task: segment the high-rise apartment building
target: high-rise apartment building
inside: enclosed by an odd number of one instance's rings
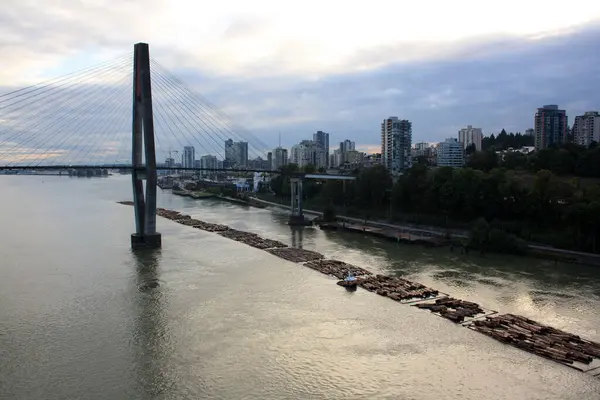
[[[248,163],[248,142],[235,142],[231,139],[225,140],[225,164],[229,167],[235,166],[238,167],[247,167]]]
[[[192,146],[185,146],[183,150],[182,159],[182,164],[183,168],[194,168],[195,166],[194,162],[195,160],[195,148]]]
[[[316,145],[316,146],[322,150],[324,154],[325,160],[323,167],[325,168],[328,166],[329,156],[329,133],[321,131],[317,131],[313,136],[313,141]]]
[[[326,168],[327,162],[324,150],[312,140],[303,140],[298,144],[291,147],[291,162],[297,164],[300,168],[309,165],[313,165],[317,168]]]
[[[574,122],[572,130],[575,143],[587,147],[593,142],[600,143],[600,113],[597,111],[590,111],[581,116],[576,116]]]
[[[483,137],[481,128],[473,128],[472,125],[467,125],[467,127],[462,129],[458,133],[458,141],[462,143],[464,150],[472,144],[474,144],[476,151],[482,151],[482,139]]]
[[[287,165],[288,163],[288,150],[280,147],[278,147],[273,150],[272,154],[273,154],[271,165],[271,169],[273,170],[277,170],[283,166]]]
[[[411,155],[412,123],[407,120],[399,120],[397,117],[393,116],[384,120],[381,124],[381,137],[382,163],[390,172],[394,176],[398,176],[412,165]]]
[[[535,142],[535,149],[538,150],[548,147],[550,145],[557,145],[565,143],[567,138],[567,122],[568,122],[565,110],[560,110],[557,105],[545,105],[542,107],[537,109],[534,120]]]

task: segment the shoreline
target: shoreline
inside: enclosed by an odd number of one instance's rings
[[[455,245],[451,240],[463,240],[468,238],[468,232],[460,232],[456,230],[447,230],[431,227],[421,228],[375,221],[363,220],[357,218],[345,216],[336,216],[338,220],[350,224],[351,228],[341,226],[343,230],[350,232],[368,234],[412,244],[432,244],[436,246],[449,246],[452,252]],[[600,266],[600,254],[581,252],[535,244],[527,244],[528,254],[510,254],[516,256],[531,257],[568,263],[592,266]],[[262,204],[262,208],[271,206],[289,210],[289,206],[260,199],[251,196],[248,205],[253,206],[252,202]],[[304,210],[305,213],[322,217],[322,212],[311,210]],[[424,240],[424,238],[440,239],[438,241]],[[411,235],[417,237],[412,239]]]
[[[374,274],[366,269],[340,261],[327,259],[318,252],[290,247],[279,241],[262,237],[253,233],[237,230],[224,225],[205,222],[173,210],[158,208],[157,215],[183,225],[219,235],[269,253],[284,260],[296,263],[341,280],[336,283],[341,286],[344,278],[350,274],[355,275],[357,286],[397,302],[429,311],[438,316],[507,344],[578,370],[600,379],[600,344],[537,322],[528,318],[512,314],[500,314],[496,311],[485,308],[476,303],[460,300],[416,282],[394,276]],[[133,202],[123,200],[120,204],[132,206]]]

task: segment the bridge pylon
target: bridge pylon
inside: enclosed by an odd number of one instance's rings
[[[145,43],[136,43],[134,47],[133,78],[132,142],[132,179],[136,232],[131,235],[131,245],[133,249],[142,248],[161,248],[161,234],[156,231],[157,176],[153,118],[151,84],[149,46]],[[146,181],[145,194],[143,182],[144,178]]]

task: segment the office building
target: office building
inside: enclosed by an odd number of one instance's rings
[[[448,138],[443,142],[439,143],[437,147],[437,165],[440,167],[462,167],[464,164],[464,148],[463,143],[459,142],[456,138]]]

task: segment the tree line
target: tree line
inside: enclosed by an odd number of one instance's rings
[[[508,251],[518,249],[518,240],[541,243],[574,250],[600,252],[597,239],[600,228],[600,185],[582,186],[577,178],[565,179],[547,169],[538,169],[536,173],[524,175],[508,168],[489,165],[484,168],[463,168],[455,169],[448,167],[431,168],[417,163],[394,183],[388,171],[382,165],[354,171],[356,181],[318,181],[308,180],[303,183],[306,208],[321,209],[334,206],[339,214],[371,219],[383,219],[399,222],[454,228],[472,228],[472,232],[480,232],[472,238],[486,245],[504,248]],[[289,199],[290,193],[289,176],[300,169],[295,165],[287,165],[281,169],[281,174],[271,180],[270,188],[279,197]],[[558,152],[563,149],[549,149]],[[594,149],[584,149],[585,153]]]
[[[514,151],[498,154],[495,150],[491,149],[473,153],[467,157],[466,166],[477,170],[490,171],[495,168],[504,168],[508,170],[515,170],[535,172],[547,170],[559,175],[572,175],[580,177],[600,178],[600,149],[594,141],[590,146],[586,148],[570,142],[560,146],[551,146],[531,154],[526,154]]]

